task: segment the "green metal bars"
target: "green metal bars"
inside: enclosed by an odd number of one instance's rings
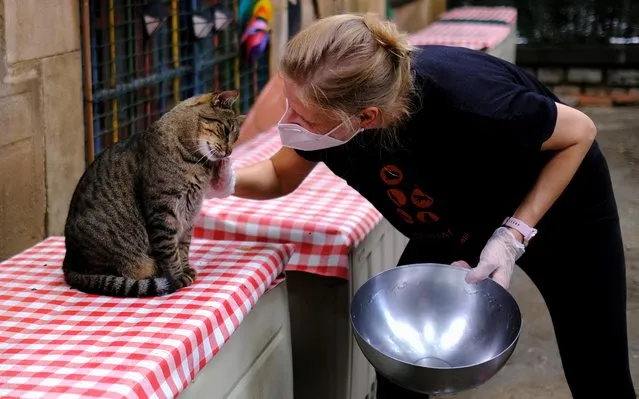
[[[90,88],[85,88],[88,111],[85,123],[88,145],[87,161],[92,162],[94,157],[109,146],[137,132],[146,130],[152,122],[180,101],[191,96],[213,90],[240,89],[239,111],[246,113],[269,77],[268,48],[253,64],[243,60],[240,45],[241,25],[233,23],[218,31],[214,30],[199,39],[195,33],[194,15],[215,15],[211,12],[218,6],[232,14],[237,22],[238,0],[160,0],[156,1],[112,0],[85,0],[84,4],[88,3],[88,21],[82,21],[90,27],[83,39],[83,51],[90,53],[90,65],[84,65],[85,74],[90,74]]]

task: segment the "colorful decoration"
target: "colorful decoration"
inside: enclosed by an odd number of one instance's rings
[[[238,18],[239,22],[242,27],[246,26],[252,15],[256,2],[256,0],[239,0]]]
[[[161,26],[167,19],[170,15],[169,11],[168,11],[164,5],[156,1],[152,1],[146,5],[142,7],[142,16],[144,23],[145,31],[149,37],[153,35]]]
[[[233,16],[231,11],[220,5],[216,5],[215,7],[207,9],[206,11],[193,13],[192,18],[193,32],[196,38],[201,39],[205,38],[212,32],[219,32],[228,28],[233,21]]]
[[[273,12],[270,0],[258,0],[255,5],[251,17],[241,38],[241,43],[245,49],[245,57],[247,61],[251,63],[255,62],[260,55],[265,52],[270,36],[270,24]]]

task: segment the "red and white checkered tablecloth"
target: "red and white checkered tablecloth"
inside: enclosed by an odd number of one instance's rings
[[[510,32],[510,27],[503,25],[468,23],[458,23],[434,22],[427,27],[410,35],[409,40],[412,45],[443,45],[465,47],[477,50],[485,51],[494,47],[506,39]]]
[[[214,242],[195,239],[191,249],[191,263],[199,272],[195,284],[166,297],[125,299],[85,294],[66,287],[60,267],[64,256],[64,242],[62,237],[51,237],[0,264],[0,398],[174,398],[218,352],[265,291],[272,288],[295,246],[269,243]]]
[[[481,21],[499,21],[511,25],[515,24],[517,20],[517,9],[513,7],[497,6],[493,7],[481,6],[464,6],[451,9],[443,13],[439,16],[439,20],[466,20],[470,21],[474,20]]]
[[[287,196],[269,200],[251,200],[235,197],[205,201],[193,232],[194,237],[222,240],[238,240],[288,242],[296,244],[296,250],[286,266],[287,270],[308,272],[332,277],[349,278],[349,264],[348,255],[351,249],[364,239],[382,219],[381,214],[362,196],[329,170],[324,164],[320,162],[297,190]],[[238,147],[232,154],[235,166],[244,166],[267,159],[281,148],[281,142],[277,131],[275,126]]]

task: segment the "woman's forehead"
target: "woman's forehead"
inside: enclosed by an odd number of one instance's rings
[[[289,107],[293,107],[297,111],[301,109],[305,109],[310,108],[305,106],[299,95],[301,91],[300,87],[294,82],[288,79],[284,79],[284,94],[288,103]]]
[[[339,117],[324,110],[310,102],[310,100],[303,101],[300,97],[302,90],[298,84],[292,80],[285,77],[284,80],[284,94],[288,103],[288,109],[291,110],[308,122],[311,123],[320,125],[326,123],[332,124],[337,121],[340,121]]]

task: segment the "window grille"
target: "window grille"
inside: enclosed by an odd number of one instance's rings
[[[109,146],[149,127],[152,122],[180,101],[191,96],[214,90],[240,89],[240,98],[236,105],[240,112],[246,113],[269,77],[268,47],[255,62],[249,63],[240,44],[240,38],[244,28],[237,20],[239,0],[161,0],[157,1],[111,0],[90,0],[89,5],[89,43],[83,46],[90,54],[90,111],[85,124],[91,125],[87,132],[88,162]],[[196,38],[193,28],[193,15],[212,11],[216,7],[221,7],[233,16],[233,23],[219,32],[213,31],[205,38]],[[163,11],[166,18],[152,34],[148,34],[143,14],[157,14],[158,10]]]

